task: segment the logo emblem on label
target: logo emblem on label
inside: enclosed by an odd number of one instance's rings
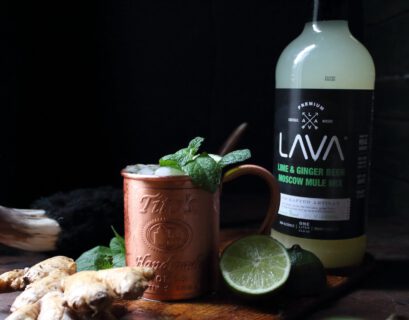
[[[317,102],[311,101],[306,101],[301,103],[296,107],[300,113],[300,118],[296,117],[292,117],[288,118],[288,122],[301,124],[301,130],[318,130],[321,123],[322,124],[332,124],[334,119],[320,119],[320,113],[325,111],[325,107],[321,104]]]
[[[192,236],[192,232],[190,227],[184,222],[180,220],[169,220],[155,219],[148,222],[144,229],[144,239],[147,244],[153,249],[164,251],[172,251],[181,249],[187,245],[191,240]]]
[[[303,124],[301,128],[303,129],[307,128],[310,129],[314,128],[316,131],[318,128],[318,118],[317,120],[319,113],[317,112],[314,113],[310,112],[302,112],[302,118],[301,123]]]

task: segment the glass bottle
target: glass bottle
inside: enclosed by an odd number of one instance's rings
[[[368,191],[369,155],[375,70],[372,58],[366,49],[350,32],[347,19],[347,1],[313,0],[312,20],[306,23],[303,32],[285,48],[278,61],[276,68],[275,137],[274,150],[274,173],[279,181],[281,193],[281,202],[278,218],[272,229],[272,236],[288,247],[297,244],[315,253],[327,268],[347,267],[360,264],[365,253],[366,243],[365,231]]]

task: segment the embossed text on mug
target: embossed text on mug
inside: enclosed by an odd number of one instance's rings
[[[191,193],[187,193],[182,196],[178,196],[178,193],[171,197],[165,196],[160,192],[157,192],[153,194],[145,194],[140,197],[139,201],[141,205],[139,213],[146,214],[170,214],[179,212],[180,213],[195,213],[194,206],[197,201]]]

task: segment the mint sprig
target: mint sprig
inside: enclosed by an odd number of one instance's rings
[[[238,150],[229,153],[219,159],[215,160],[216,158],[204,152],[197,154],[204,139],[200,137],[197,137],[190,141],[188,147],[179,150],[175,153],[164,156],[159,161],[160,166],[172,167],[182,171],[191,177],[193,184],[212,193],[216,191],[221,181],[223,167],[244,161],[251,157],[251,153],[248,149]]]

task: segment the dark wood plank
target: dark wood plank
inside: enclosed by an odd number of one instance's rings
[[[379,24],[394,18],[395,17],[400,15],[401,13],[409,10],[409,2],[405,0],[387,0],[389,1],[381,0],[363,0],[364,15],[365,19],[368,24]]]
[[[328,275],[328,290],[319,296],[311,297],[296,298],[287,296],[283,293],[279,293],[273,296],[262,298],[244,299],[231,294],[226,288],[222,287],[217,294],[191,301],[168,303],[164,302],[141,300],[129,302],[121,302],[115,306],[115,312],[121,316],[121,320],[171,319],[179,319],[182,314],[184,319],[195,319],[199,320],[212,319],[241,319],[258,320],[271,319],[275,320],[292,319],[303,319],[313,311],[318,309],[324,303],[336,299],[363,277],[373,266],[373,259],[368,256],[368,260],[361,267],[341,276],[333,275]]]
[[[370,202],[369,217],[378,216],[397,215],[406,216],[409,211],[409,204],[407,200],[407,196],[409,193],[409,182],[401,180],[397,176],[392,177],[387,174],[373,172],[371,177]]]
[[[324,306],[312,316],[309,320],[319,320],[333,318],[337,317],[341,318],[366,319],[399,319],[400,315],[404,320],[409,314],[409,278],[406,271],[409,270],[409,221],[406,216],[398,217],[394,217],[388,216],[384,213],[383,217],[370,217],[368,231],[368,251],[372,253],[376,259],[376,264],[374,269],[371,273],[356,289],[345,296]]]
[[[408,72],[409,68],[409,61],[407,57],[409,54],[409,46],[403,44],[407,43],[407,35],[409,32],[409,11],[408,11],[387,22],[377,25],[373,25],[367,26],[366,35],[366,45],[374,60],[378,77],[394,75],[402,75]],[[383,7],[377,9],[382,11]]]
[[[406,165],[409,163],[409,129],[408,131],[409,121],[389,119],[378,119],[375,123],[375,129],[373,151],[373,157],[372,168],[374,172],[385,174],[393,178],[404,181],[409,182],[409,166]]]
[[[396,78],[379,79],[376,83],[375,90],[374,110],[375,124],[376,126],[377,121],[385,119],[400,121],[402,122],[409,121],[409,108],[407,107],[409,104],[409,79],[402,79],[398,74]],[[379,133],[387,134],[389,133],[377,129],[374,134]]]
[[[370,215],[393,214],[398,214],[405,215],[409,210],[409,206],[404,195],[409,193],[409,147],[409,110],[407,107],[409,104],[409,81],[397,78],[377,82],[375,94],[374,131],[373,141],[372,160],[370,198]]]

